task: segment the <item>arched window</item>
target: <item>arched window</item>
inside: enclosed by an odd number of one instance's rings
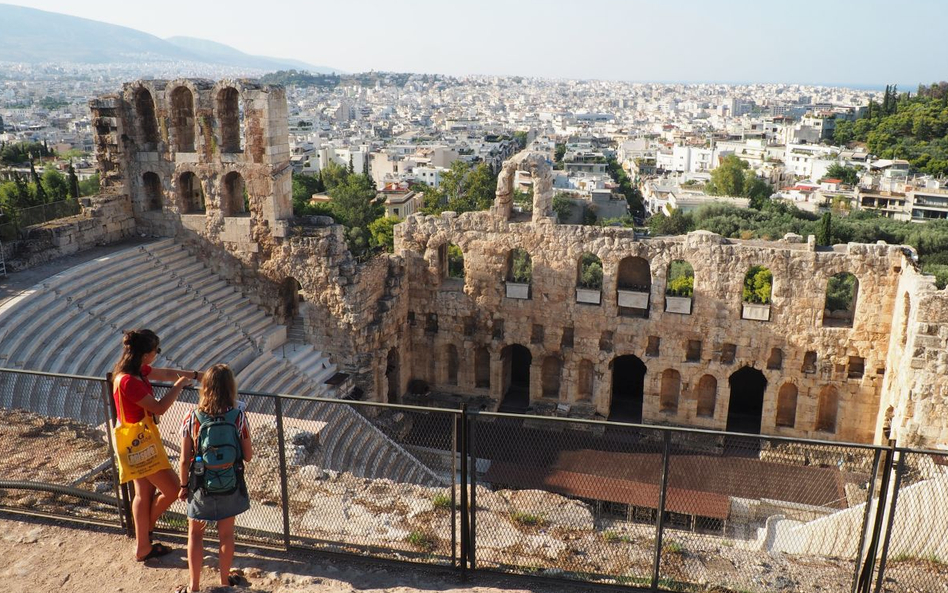
[[[840,273],[831,277],[827,283],[823,320],[823,325],[827,327],[852,327],[855,314],[855,310],[858,293],[858,280],[852,273]]]
[[[446,257],[445,274],[447,278],[463,280],[465,274],[463,253],[460,247],[453,243],[449,243],[446,248]]]
[[[601,301],[601,291],[603,279],[603,269],[601,260],[595,255],[587,252],[582,255],[578,262],[577,275],[577,283],[576,298],[577,302],[598,305]]]
[[[448,385],[456,386],[458,383],[459,357],[457,348],[452,344],[447,346],[446,359],[446,381]]]
[[[220,151],[228,153],[236,153],[242,151],[241,140],[241,113],[239,92],[234,87],[228,87],[219,91],[217,99],[218,119],[220,127],[221,138]]]
[[[689,262],[682,260],[674,260],[669,264],[665,296],[692,298],[694,289],[694,270]]]
[[[579,365],[578,389],[577,398],[580,401],[591,401],[594,391],[595,369],[594,364],[588,360],[582,360]]]
[[[156,150],[159,139],[159,135],[154,103],[151,93],[146,88],[140,88],[136,91],[134,100],[135,104],[135,109],[140,126],[140,141],[142,150],[148,151],[152,151]]]
[[[475,352],[475,388],[482,389],[490,389],[490,353],[488,349],[482,346],[477,348]]]
[[[221,206],[224,216],[229,217],[243,215],[249,215],[249,196],[246,189],[246,185],[241,175],[235,171],[231,171],[224,176],[222,185]]]
[[[824,432],[835,433],[836,429],[838,410],[838,393],[835,386],[829,385],[822,389],[819,395],[816,430]]]
[[[715,411],[717,391],[717,379],[711,375],[705,375],[700,378],[698,385],[697,412],[698,417],[713,417]]]
[[[795,424],[797,403],[798,391],[797,387],[792,383],[786,383],[779,389],[777,403],[776,426],[793,428]]]
[[[532,264],[530,256],[526,251],[520,248],[517,248],[508,253],[506,274],[507,286],[507,297],[512,298],[526,299],[530,298],[529,286],[532,280]]]
[[[663,372],[661,379],[660,400],[660,412],[677,413],[681,382],[679,371],[672,369],[668,369]]]
[[[542,391],[545,398],[558,398],[560,390],[562,361],[556,356],[547,356],[543,362],[541,376]]]
[[[152,172],[147,172],[143,174],[142,183],[144,200],[143,201],[145,209],[154,211],[162,209],[162,189],[160,179],[156,173]]]
[[[188,88],[184,86],[175,88],[171,95],[172,119],[175,141],[176,152],[195,152],[195,126],[193,96]]]
[[[651,273],[648,261],[640,257],[628,257],[621,260],[618,267],[617,284],[617,302],[620,314],[631,316],[648,317],[649,300],[651,288]]]
[[[771,271],[763,265],[756,265],[749,268],[744,278],[742,290],[742,318],[760,321],[769,321],[773,279]]]
[[[186,214],[205,213],[205,201],[203,189],[201,182],[193,172],[184,172],[179,176],[178,187],[178,193],[183,212]]]

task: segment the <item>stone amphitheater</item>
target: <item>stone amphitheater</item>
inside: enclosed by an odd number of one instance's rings
[[[733,240],[702,231],[679,237],[643,238],[628,229],[556,224],[551,205],[550,170],[544,160],[524,152],[504,165],[491,211],[411,217],[396,227],[395,251],[360,263],[346,249],[341,228],[327,219],[293,217],[286,100],[284,89],[247,80],[139,80],[91,101],[101,193],[83,200],[83,213],[32,229],[29,240],[4,246],[8,268],[22,269],[89,248],[137,237],[158,238],[53,276],[4,304],[0,313],[0,367],[102,376],[116,357],[121,330],[148,325],[164,337],[165,362],[194,368],[225,361],[237,369],[242,389],[338,398],[355,388],[368,400],[400,402],[411,385],[481,401],[493,408],[866,443],[895,439],[901,446],[948,447],[948,306],[932,278],[921,274],[911,248],[883,244],[816,247],[814,240],[792,235],[775,242]],[[852,316],[840,324],[824,306],[829,278],[842,272],[855,276],[859,286]],[[766,266],[773,274],[772,300],[761,307],[742,302],[742,282],[751,266]],[[694,269],[694,294],[682,300],[666,294],[669,266],[681,260]],[[600,291],[578,292],[579,263],[586,253],[598,257],[605,273]],[[517,170],[532,176],[534,195],[532,214],[512,210],[512,185]],[[526,284],[511,281],[513,251],[527,251],[533,272]],[[435,478],[408,453],[393,449],[420,483]],[[449,275],[446,255],[451,244],[463,252],[463,279]],[[345,431],[385,436],[354,416]],[[0,403],[9,405],[13,390],[6,388]]]

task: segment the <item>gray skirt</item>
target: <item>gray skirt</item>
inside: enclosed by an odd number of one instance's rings
[[[190,492],[187,501],[187,516],[192,519],[208,521],[216,521],[236,516],[250,508],[250,499],[245,489],[238,487],[231,494],[218,494],[212,495],[206,494],[199,488]]]

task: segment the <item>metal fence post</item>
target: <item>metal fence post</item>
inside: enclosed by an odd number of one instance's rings
[[[474,450],[475,439],[473,437],[474,432],[473,423],[469,423],[466,432],[468,454],[470,458],[469,464],[470,476],[469,521],[469,543],[468,548],[471,570],[476,570],[476,510],[477,460]]]
[[[877,593],[881,591],[888,554],[897,505],[900,488],[905,469],[904,464],[905,452],[898,452],[898,462],[891,500],[888,510],[888,516],[886,524],[886,529],[881,554],[875,590]]]
[[[111,428],[117,421],[117,411],[112,394],[113,377],[112,373],[107,373],[103,389],[103,399],[107,438],[109,446],[109,451],[112,461],[113,486],[116,497],[119,502],[119,511],[120,523],[130,538],[135,536],[131,502],[132,498],[129,487],[129,483],[119,484],[118,468],[115,462],[115,451]]]
[[[459,445],[460,463],[460,515],[461,545],[460,556],[462,577],[467,578],[467,568],[469,539],[468,522],[469,518],[468,495],[467,488],[468,480],[467,475],[468,455],[466,438],[468,417],[466,404],[462,404],[460,418],[460,433],[458,441]]]
[[[667,492],[670,449],[671,433],[666,430],[663,435],[663,461],[659,494],[654,556],[653,571],[651,586],[651,591],[657,591],[660,574],[660,568],[662,549],[662,542],[664,526],[665,501]]]
[[[885,507],[888,496],[889,483],[893,465],[895,446],[894,441],[892,446],[885,450],[885,456],[883,464],[883,474],[880,489],[879,499],[877,504],[872,534],[860,576],[857,591],[861,593],[870,593],[874,568],[883,521]]]
[[[458,568],[457,531],[458,511],[456,497],[457,499],[457,486],[458,482],[457,471],[457,437],[459,416],[452,414],[451,449],[451,507],[452,511],[451,528],[451,541],[452,567]]]
[[[875,449],[874,455],[872,471],[868,489],[865,509],[859,543],[856,552],[856,556],[853,581],[851,589],[852,593],[856,593],[859,582],[860,571],[862,563],[867,531],[871,514],[873,497],[873,486],[876,482],[882,451],[881,449]]]
[[[290,525],[288,493],[288,483],[287,468],[285,450],[285,437],[283,421],[282,404],[282,398],[278,397],[274,397],[277,429],[281,492],[283,524],[283,540],[284,548],[288,550],[290,546]]]

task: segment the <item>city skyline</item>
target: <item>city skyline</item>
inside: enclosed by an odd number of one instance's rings
[[[580,5],[559,0],[505,4],[492,0],[479,4],[476,10],[451,12],[435,1],[423,0],[396,4],[368,0],[357,13],[343,4],[293,5],[278,0],[267,4],[267,12],[244,0],[192,4],[170,0],[163,10],[131,11],[116,0],[95,0],[78,5],[60,0],[37,0],[15,4],[133,28],[159,37],[188,36],[223,43],[250,54],[296,59],[351,72],[375,70],[463,75],[515,75],[550,78],[619,80],[651,82],[782,83],[840,85],[876,88],[896,82],[903,91],[944,78],[938,66],[948,58],[948,50],[940,42],[936,24],[948,15],[948,7],[929,0],[902,1],[899,12],[883,13],[887,6],[881,2],[835,2],[829,6],[810,0],[796,3],[791,10],[739,0],[727,0],[711,6],[691,0],[683,0],[672,7],[636,2],[622,3],[598,0]],[[912,44],[899,40],[911,31]],[[348,19],[354,26],[337,26]]]

